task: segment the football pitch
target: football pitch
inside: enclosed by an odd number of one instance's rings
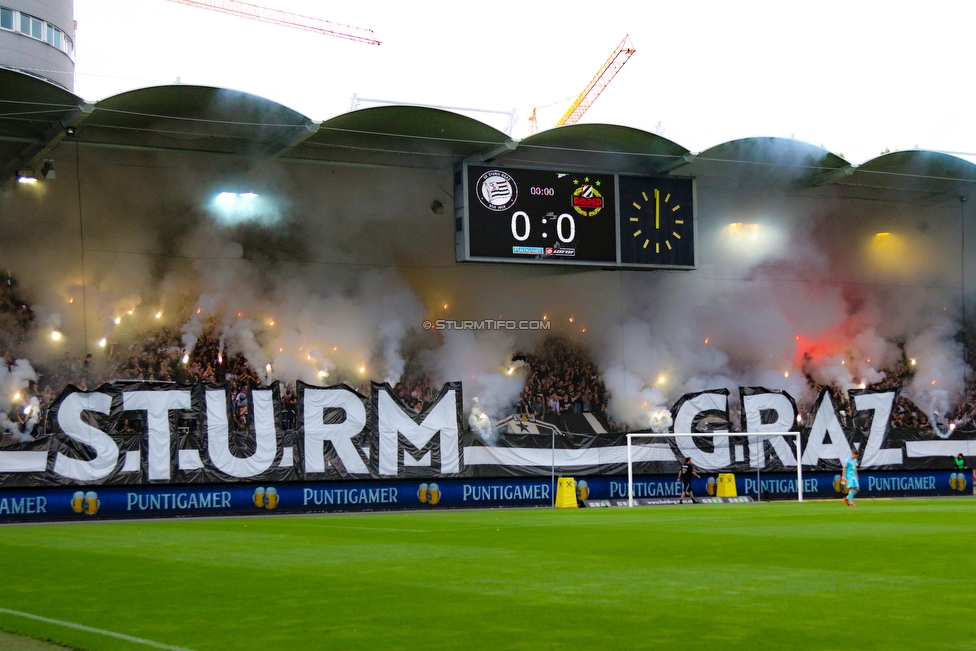
[[[976,498],[920,500],[862,500],[855,510],[838,501],[570,510],[531,509],[170,520],[0,527],[0,629],[81,649],[299,650],[318,649],[719,649],[976,649]],[[15,637],[1,636],[0,648],[17,648]]]

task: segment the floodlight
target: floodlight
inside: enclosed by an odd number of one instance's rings
[[[31,184],[36,183],[38,179],[37,179],[33,170],[29,168],[25,168],[18,171],[17,177],[17,181],[21,183]]]

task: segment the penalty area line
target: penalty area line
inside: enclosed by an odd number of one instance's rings
[[[22,617],[42,622],[66,627],[87,632],[111,637],[134,643],[170,651],[190,651],[192,650],[182,647],[168,645],[149,640],[107,630],[91,627],[81,624],[54,619],[19,611],[4,608],[0,607],[0,613],[5,614]]]

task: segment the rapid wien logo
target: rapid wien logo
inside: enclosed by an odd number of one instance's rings
[[[598,180],[591,183],[589,177],[584,177],[582,182],[578,179],[574,179],[573,183],[578,186],[572,196],[572,204],[575,211],[582,216],[590,217],[595,216],[601,211],[604,206],[604,199],[598,188],[601,182]]]

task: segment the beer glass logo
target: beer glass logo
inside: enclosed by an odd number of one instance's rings
[[[717,485],[716,481],[714,477],[708,477],[706,484],[706,491],[708,495],[713,496],[716,494]]]
[[[951,473],[949,484],[951,489],[962,492],[966,489],[967,483],[966,477],[964,473]]]
[[[435,483],[422,483],[418,488],[418,498],[419,502],[434,505],[439,503],[441,495],[438,485]]]
[[[71,502],[72,510],[79,514],[84,513],[88,515],[93,515],[97,513],[100,505],[100,501],[94,491],[90,491],[86,493],[78,491],[73,494]]]
[[[269,487],[266,489],[263,487],[256,487],[253,499],[254,505],[259,508],[266,508],[270,510],[275,509],[278,505],[279,499],[277,494],[277,490],[273,487]]]
[[[577,498],[580,500],[587,500],[589,496],[589,490],[587,482],[585,480],[581,480],[577,482]]]
[[[842,476],[838,474],[833,477],[833,487],[836,493],[846,493],[846,487],[842,485]]]

